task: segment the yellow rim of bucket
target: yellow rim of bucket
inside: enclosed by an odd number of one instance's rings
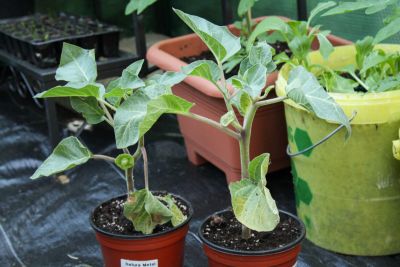
[[[377,93],[329,93],[342,108],[347,116],[351,117],[354,111],[358,112],[351,124],[375,124],[384,123],[400,119],[400,87],[399,90]],[[355,54],[356,50],[354,45],[338,46],[334,50],[326,62],[318,51],[309,53],[310,59],[312,63],[323,64],[335,69],[346,66],[351,64],[355,64]],[[285,96],[286,94],[285,90],[290,67],[289,65],[284,65],[279,73],[276,83],[276,92],[278,96]],[[375,49],[381,49],[388,52],[393,52],[400,51],[400,45],[388,44],[382,44],[380,45],[376,45]],[[291,100],[287,99],[285,103],[299,109],[305,109]]]

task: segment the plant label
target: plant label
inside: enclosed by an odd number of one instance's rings
[[[121,267],[158,267],[158,259],[153,260],[139,261],[131,260],[121,259]]]

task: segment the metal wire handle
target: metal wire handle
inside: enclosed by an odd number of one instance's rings
[[[306,152],[311,150],[320,145],[329,139],[337,133],[343,128],[346,126],[342,124],[326,136],[316,143],[309,147],[297,152],[293,153],[290,150],[290,145],[288,144],[286,151],[287,155],[291,156],[289,157],[294,157],[302,154]],[[357,114],[356,110],[355,112],[354,110],[352,116],[349,120],[350,123],[353,119],[354,119]]]

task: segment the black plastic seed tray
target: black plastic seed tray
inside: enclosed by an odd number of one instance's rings
[[[39,14],[17,18],[0,20],[0,48],[24,60],[26,60],[39,67],[45,68],[57,66],[60,56],[63,42],[75,44],[87,49],[95,49],[98,57],[118,57],[118,46],[120,30],[115,26],[103,23],[97,20],[88,17],[84,17],[61,14],[54,16]]]

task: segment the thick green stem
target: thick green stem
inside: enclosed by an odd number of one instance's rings
[[[148,191],[149,189],[149,184],[148,167],[148,161],[147,154],[146,150],[144,146],[141,147],[141,152],[143,157],[144,169],[144,181],[145,187]]]
[[[130,168],[125,171],[126,182],[127,184],[128,196],[128,200],[129,202],[129,197],[135,190],[134,176],[133,173],[134,168]],[[132,156],[134,160],[134,163],[136,163],[140,157],[141,155],[141,147],[145,146],[144,145],[144,137],[141,137],[139,140],[135,153]],[[125,148],[123,149],[124,153],[131,155],[130,154],[130,152],[128,148]]]
[[[252,126],[254,119],[258,106],[255,104],[253,104],[245,115],[243,125],[243,129],[241,133],[241,138],[239,141],[240,151],[241,165],[241,169],[242,179],[249,178],[249,173],[248,168],[250,161],[250,150],[251,134]],[[251,230],[243,224],[242,226],[242,231],[241,235],[242,239],[249,239],[251,236]]]

